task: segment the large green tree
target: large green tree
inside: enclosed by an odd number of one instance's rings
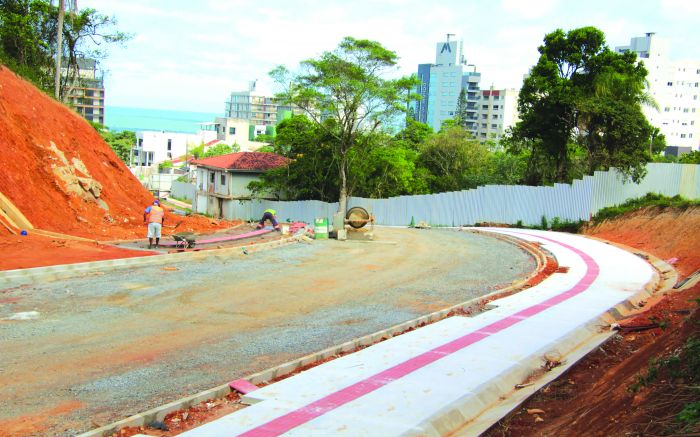
[[[17,73],[33,82],[42,89],[50,90],[52,85],[53,59],[54,52],[52,45],[55,35],[56,26],[52,7],[47,1],[39,0],[0,0],[0,62],[8,66]]]
[[[116,30],[117,20],[113,17],[106,16],[91,8],[87,8],[75,13],[66,14],[63,29],[63,44],[61,45],[63,62],[66,74],[62,74],[59,93],[62,100],[70,94],[71,87],[81,84],[79,59],[84,58],[94,59],[98,61],[106,57],[106,46],[110,44],[122,45],[131,39],[131,35]]]
[[[316,199],[332,202],[339,198],[340,188],[337,177],[340,161],[334,153],[336,139],[304,116],[298,115],[282,122],[278,127],[278,132],[271,150],[289,159],[287,166],[266,172],[259,182],[251,183],[250,188],[258,195],[274,193],[291,200],[305,200]],[[348,190],[358,197],[378,198],[429,192],[424,170],[417,168],[420,146],[429,134],[430,127],[417,122],[411,122],[406,128],[393,137],[385,132],[374,132],[371,137],[363,137],[360,141],[366,146],[353,148],[348,155]],[[360,135],[369,135],[364,132]]]
[[[291,104],[301,109],[313,122],[319,128],[334,140],[325,144],[334,158],[338,160],[339,212],[345,213],[347,206],[347,197],[352,194],[349,190],[349,172],[352,156],[362,156],[362,153],[350,153],[357,149],[367,147],[375,132],[407,110],[409,101],[417,97],[412,91],[417,84],[416,78],[385,79],[385,75],[396,66],[398,56],[377,42],[345,37],[334,51],[323,53],[320,57],[302,62],[300,72],[294,74],[281,65],[269,74],[284,88],[277,96],[284,103]]]
[[[338,160],[333,152],[336,148],[331,144],[336,140],[304,115],[296,115],[281,122],[277,127],[277,133],[274,144],[274,152],[287,158],[289,165],[265,172],[258,181],[250,182],[249,187],[256,196],[272,193],[289,200],[320,200],[330,202],[336,201],[339,191],[336,175],[338,170]]]
[[[399,135],[393,137],[385,133],[379,133],[369,142],[370,146],[363,159],[354,160],[351,169],[351,184],[354,195],[361,197],[382,198],[404,195],[428,193],[427,179],[417,164],[420,154],[414,144]]]
[[[46,0],[0,0],[0,61],[47,92],[53,94],[56,65],[54,61],[57,54],[58,16],[59,8]],[[100,14],[94,9],[89,8],[66,14],[62,27],[61,62],[66,71],[62,76],[59,93],[62,98],[66,96],[80,75],[78,58],[104,59],[106,55],[105,47],[110,44],[120,44],[129,40],[130,36],[115,29],[116,19]]]
[[[540,58],[524,82],[520,92],[518,106],[521,120],[512,131],[509,150],[514,153],[527,155],[528,159],[525,181],[531,184],[566,182],[585,173],[615,167],[635,181],[644,175],[644,164],[650,160],[650,143],[653,139],[654,130],[642,113],[642,105],[652,103],[645,93],[645,80],[647,71],[632,52],[615,53],[606,46],[603,32],[593,27],[584,27],[566,32],[560,29],[546,35],[543,46],[539,46]],[[656,150],[661,146],[662,137],[657,137]]]
[[[427,175],[430,191],[435,192],[454,191],[472,188],[490,182],[491,153],[486,147],[459,126],[455,126],[444,128],[440,132],[429,137],[421,148],[420,165],[428,171]]]
[[[459,95],[455,115],[455,120],[456,124],[465,129],[466,129],[469,116],[467,110],[468,106],[466,89],[462,88]]]

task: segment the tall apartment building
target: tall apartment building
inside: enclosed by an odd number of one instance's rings
[[[519,92],[516,88],[498,90],[491,86],[490,90],[481,90],[477,116],[477,138],[482,141],[490,139],[498,142],[503,136],[508,128],[512,126],[519,120],[517,108],[517,101]]]
[[[473,65],[467,63],[463,53],[462,44],[455,41],[450,41],[451,34],[447,34],[447,41],[436,43],[436,55],[434,64],[418,64],[418,77],[421,83],[416,91],[422,96],[422,100],[411,103],[411,116],[416,120],[428,124],[436,131],[440,129],[444,121],[454,118],[459,96],[462,89],[466,90],[468,119],[467,129],[476,135],[478,118],[477,117],[481,75]],[[473,71],[468,71],[469,67],[473,67]]]
[[[251,125],[260,126],[276,125],[278,121],[282,119],[282,113],[292,110],[290,106],[278,104],[275,98],[270,96],[265,95],[256,91],[256,80],[249,83],[249,89],[245,91],[232,92],[225,104],[225,117],[235,119],[247,120]]]
[[[104,124],[105,104],[104,105],[105,91],[103,78],[97,69],[97,62],[95,59],[83,58],[77,58],[77,70],[73,79],[69,79],[67,85],[67,94],[64,99],[66,103],[70,104],[81,116],[90,121],[102,124]],[[68,69],[63,67],[62,72],[64,78],[68,73]]]
[[[637,53],[638,57],[649,71],[648,79],[649,85],[648,92],[658,104],[659,109],[644,106],[644,112],[651,124],[659,128],[666,138],[667,144],[671,149],[681,153],[700,149],[700,74],[700,60],[671,60],[668,56],[668,43],[663,39],[656,37],[654,33],[646,33],[645,37],[633,37],[629,45],[616,47],[617,52],[632,51]]]

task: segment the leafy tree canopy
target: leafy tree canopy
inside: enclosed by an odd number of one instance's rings
[[[332,202],[337,200],[339,191],[337,180],[332,176],[338,173],[338,161],[333,155],[333,149],[331,145],[334,139],[304,115],[296,115],[281,122],[277,127],[277,133],[273,147],[273,151],[289,159],[289,165],[264,172],[259,182],[251,182],[249,186],[255,196],[262,197],[271,193],[290,200],[307,200],[314,199]]]
[[[404,129],[396,134],[393,141],[399,141],[403,142],[405,146],[409,147],[415,150],[419,150],[421,144],[423,144],[428,137],[433,134],[432,128],[428,125],[417,121],[407,116],[406,121],[406,125]]]
[[[292,104],[301,109],[317,127],[333,140],[324,143],[338,163],[336,176],[339,189],[339,211],[344,213],[347,205],[347,196],[352,194],[349,190],[349,173],[353,149],[365,148],[369,146],[368,142],[382,125],[388,124],[399,114],[405,112],[410,100],[417,97],[412,91],[418,83],[414,77],[387,79],[383,76],[395,67],[398,59],[397,55],[377,42],[345,37],[334,51],[323,53],[320,57],[302,62],[301,72],[293,74],[283,66],[278,67],[269,74],[285,89],[276,96],[284,103]],[[360,156],[364,153],[353,153]]]
[[[650,153],[663,147],[663,136],[657,135],[642,113],[642,104],[654,104],[645,93],[647,71],[633,52],[615,53],[606,46],[604,34],[594,27],[584,27],[566,32],[560,29],[546,35],[543,45],[539,47],[540,58],[524,82],[520,92],[518,106],[521,120],[512,131],[509,150],[516,155],[527,156],[526,181],[531,184],[566,182],[583,174],[615,167],[635,181],[644,176],[644,166],[651,158]]]
[[[49,90],[53,83],[53,47],[56,31],[55,12],[53,7],[47,1],[35,0],[0,0],[0,61],[44,90]]]
[[[130,155],[132,147],[136,144],[136,137],[134,132],[130,131],[111,132],[98,125],[97,126],[93,125],[100,133],[100,134],[104,140],[112,149],[122,161],[129,165],[130,161]]]
[[[482,144],[459,126],[455,126],[443,130],[427,139],[421,151],[420,165],[429,171],[428,181],[430,192],[454,191],[471,188],[487,183],[489,179],[491,152]]]
[[[700,151],[695,150],[689,153],[683,154],[678,160],[679,163],[688,164],[700,164]]]
[[[47,92],[52,91],[55,68],[54,60],[57,50],[58,7],[47,0],[0,0],[0,61]],[[95,9],[87,8],[76,12],[66,14],[63,27],[62,62],[68,73],[62,76],[61,96],[66,96],[70,89],[79,79],[78,58],[104,59],[106,55],[105,46],[112,44],[123,44],[132,37],[113,28],[117,25],[117,19],[100,14]]]
[[[236,144],[232,145],[228,145],[223,143],[219,143],[206,148],[206,149],[201,157],[205,158],[223,155],[233,153],[240,151],[240,147]]]

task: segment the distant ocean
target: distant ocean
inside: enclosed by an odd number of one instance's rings
[[[206,122],[213,122],[215,117],[221,117],[222,114],[181,111],[107,106],[105,109],[105,125],[113,132],[126,130],[133,131],[162,131],[186,133],[197,133],[199,129],[199,123]]]

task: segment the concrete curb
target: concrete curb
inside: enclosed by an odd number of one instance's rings
[[[533,277],[540,273],[546,265],[546,257],[542,249],[523,240],[508,235],[488,233],[488,235],[514,244],[531,254],[536,261],[537,265],[534,271],[528,276],[506,287],[487,294],[430,314],[395,325],[391,327],[305,356],[257,373],[242,378],[255,385],[266,383],[289,375],[306,366],[331,357],[336,357],[340,354],[351,352],[403,333],[410,329],[415,328],[444,319],[453,311],[480,311],[483,306],[482,301],[497,297],[501,297],[516,292]],[[231,392],[230,386],[226,383],[221,385],[126,418],[79,435],[79,437],[99,437],[112,435],[122,428],[143,426],[154,421],[162,421],[168,413],[182,409],[186,409],[203,401],[222,398]],[[246,404],[246,396],[241,396],[241,402]],[[299,236],[300,241],[305,237]]]
[[[480,399],[464,398],[447,407],[419,426],[429,431],[427,435],[479,435],[516,409],[531,396],[566,372],[584,357],[610,339],[616,333],[609,328],[611,324],[639,310],[639,303],[651,297],[671,290],[677,279],[677,272],[668,263],[647,253],[622,245],[595,238],[591,238],[615,246],[633,253],[642,253],[656,271],[653,278],[638,292],[601,315],[596,319],[580,327],[558,343],[558,347],[549,351],[539,351],[533,355],[529,362],[499,379],[498,390],[492,390]],[[562,364],[545,373],[534,381],[533,385],[520,389],[515,388],[516,384],[523,383],[529,375],[541,368],[544,361],[543,355],[548,352],[554,352],[560,355]]]
[[[19,281],[52,280],[63,279],[80,275],[98,274],[105,271],[113,271],[127,268],[177,263],[192,260],[198,260],[213,257],[226,257],[242,253],[244,247],[248,254],[298,242],[302,240],[300,236],[294,236],[263,243],[223,248],[219,249],[212,249],[195,252],[187,252],[159,255],[98,261],[33,268],[10,270],[0,272],[0,286],[11,285]]]

